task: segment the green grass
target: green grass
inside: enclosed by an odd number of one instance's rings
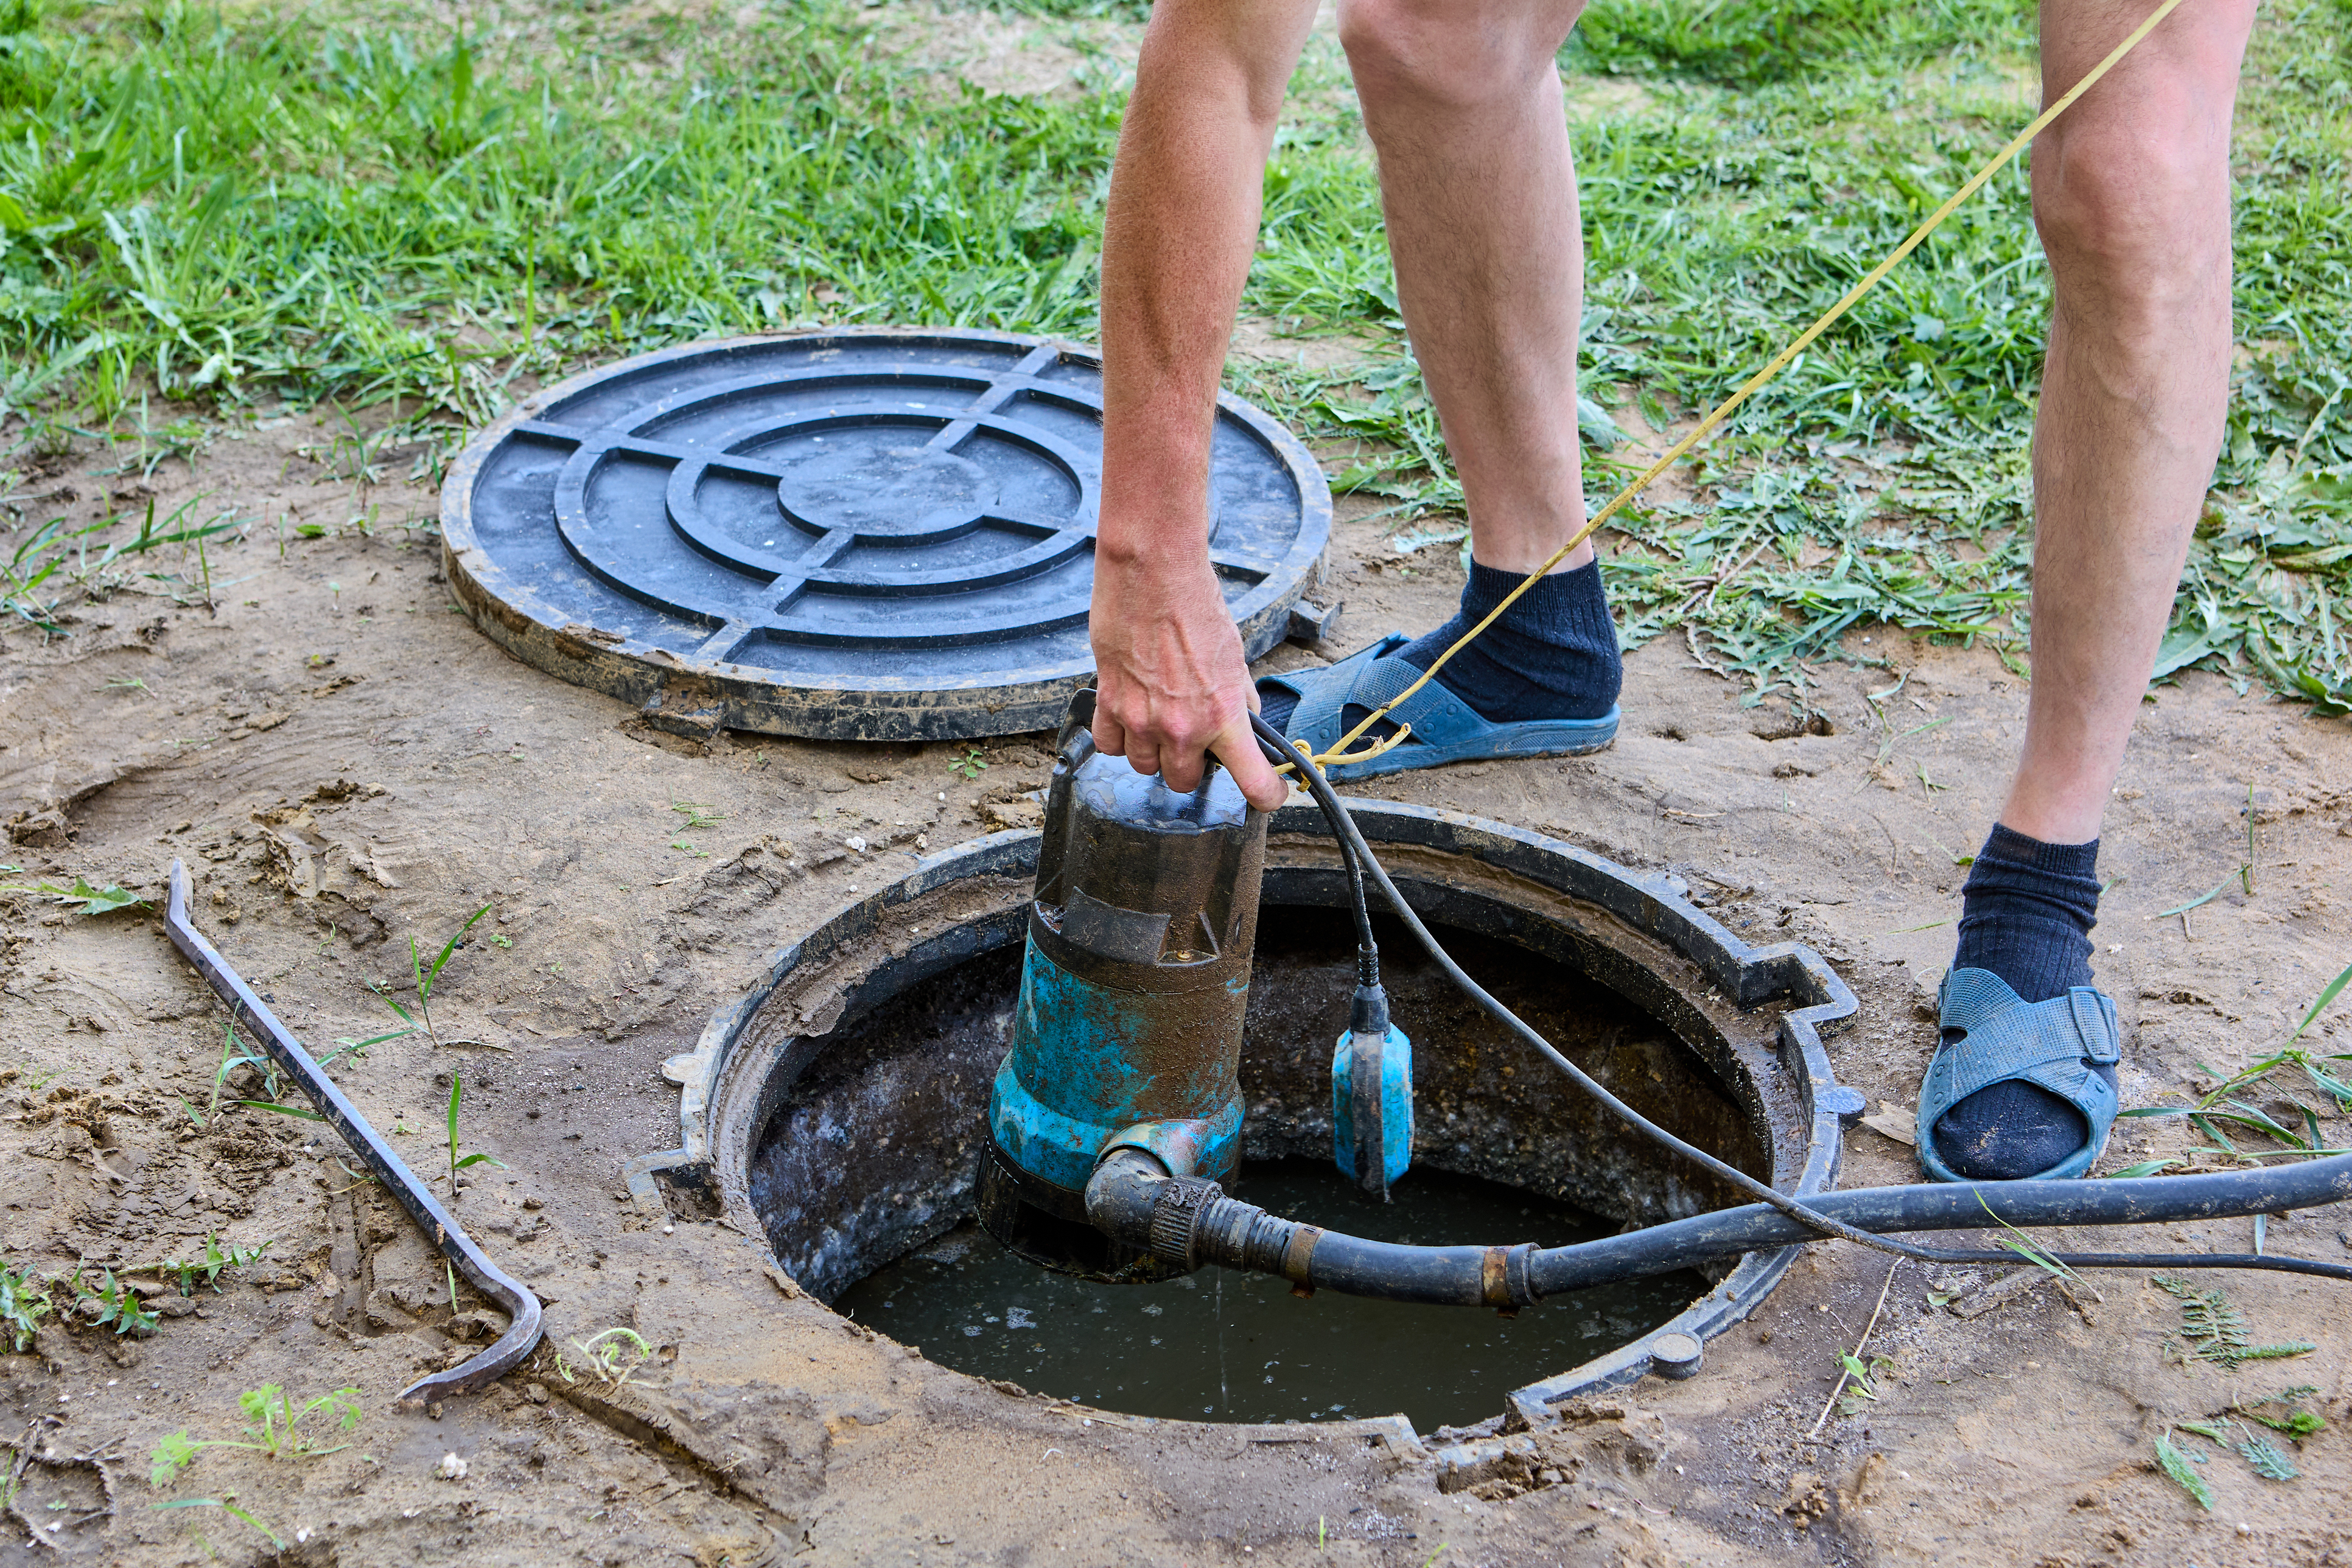
[[[695,337],[842,321],[914,321],[1092,335],[1101,206],[1123,98],[1112,59],[1080,73],[1081,92],[1036,100],[985,96],[873,41],[893,15],[818,3],[687,21],[581,14],[488,40],[430,28],[379,0],[312,9],[0,1],[0,465],[23,468],[96,434],[135,447],[142,466],[202,451],[182,403],[232,419],[279,404],[332,403],[358,454],[423,437],[425,471],[531,379]],[[2031,5],[1875,0],[1600,0],[1566,52],[1576,123],[1591,256],[1585,360],[1595,491],[1629,471],[1606,410],[1687,415],[1725,394],[1894,243],[2025,119],[2033,106]],[[2021,669],[2029,543],[2026,454],[2048,296],[2020,167],[2001,175],[1699,456],[1695,501],[1638,508],[1603,554],[1628,646],[1678,629],[1753,700],[1806,698],[1816,660],[1839,658],[1847,628],[1879,622],[1995,645]],[[2352,635],[2339,625],[2352,562],[2352,272],[2340,254],[2352,141],[2346,0],[2293,1],[2262,18],[2238,137],[2240,375],[2227,451],[2160,668],[2215,667],[2336,712],[2352,711]],[[1301,332],[1349,332],[1366,345],[1360,363],[1319,374],[1262,365],[1235,381],[1308,435],[1373,443],[1345,483],[1386,499],[1402,530],[1461,500],[1398,322],[1371,167],[1335,48],[1313,46],[1266,181],[1266,228],[1244,308]],[[55,606],[88,586],[53,567],[38,510],[0,518],[9,611],[56,630]],[[1130,0],[1003,0],[1083,46],[1059,18],[1138,19]]]

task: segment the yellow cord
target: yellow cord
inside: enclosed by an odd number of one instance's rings
[[[1771,380],[1844,314],[2042,131],[2149,35],[2183,0],[2166,0],[2073,88],[2050,105],[1814,322],[1724,402],[1715,407],[1645,471],[1627,484],[1572,537],[1442,655],[1412,684],[1342,736],[1331,750],[1313,759],[1324,767],[1368,760],[1403,740],[1402,731],[1374,749],[1350,755],[1346,749],[1392,710],[1423,688],[1453,657],[1487,629],[1521,595],[1660,475],[1720,426],[1732,412]]]

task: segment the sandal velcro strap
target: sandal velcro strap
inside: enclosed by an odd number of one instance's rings
[[[2095,1162],[2120,1106],[2116,1090],[2091,1065],[2113,1065],[2120,1059],[2119,1031],[2114,1002],[2093,987],[2076,986],[2063,995],[2035,1004],[2025,1004],[2008,984],[1989,971],[1967,967],[1947,974],[1940,995],[1942,1038],[1921,1088],[1917,1115],[1921,1163],[1938,1179],[1956,1180],[1934,1152],[1932,1131],[1946,1111],[1992,1084],[2019,1079],[2033,1083],[2072,1104],[2084,1118],[2090,1135],[2082,1151],[2042,1176],[2055,1179],[2082,1174]]]

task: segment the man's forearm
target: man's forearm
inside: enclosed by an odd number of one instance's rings
[[[1104,470],[1097,560],[1140,561],[1196,556],[1202,550],[1214,397],[1256,237],[1264,171],[1285,86],[1315,14],[1311,0],[1160,0],[1145,38],[1119,145],[1107,214],[1102,269],[1102,330],[1105,366]]]

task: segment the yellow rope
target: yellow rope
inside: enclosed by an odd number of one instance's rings
[[[2183,0],[2166,0],[2074,87],[2050,105],[1815,321],[1729,397],[1714,408],[1645,471],[1627,484],[1573,536],[1430,666],[1421,678],[1342,736],[1330,751],[1313,759],[1323,766],[1365,761],[1402,742],[1409,725],[1366,752],[1349,754],[1346,749],[1392,710],[1423,688],[1453,657],[1487,629],[1534,584],[1658,477],[1722,424],[1733,411],[1770,381],[1864,297],[1958,207],[2005,166],[2043,130],[2148,36]]]

